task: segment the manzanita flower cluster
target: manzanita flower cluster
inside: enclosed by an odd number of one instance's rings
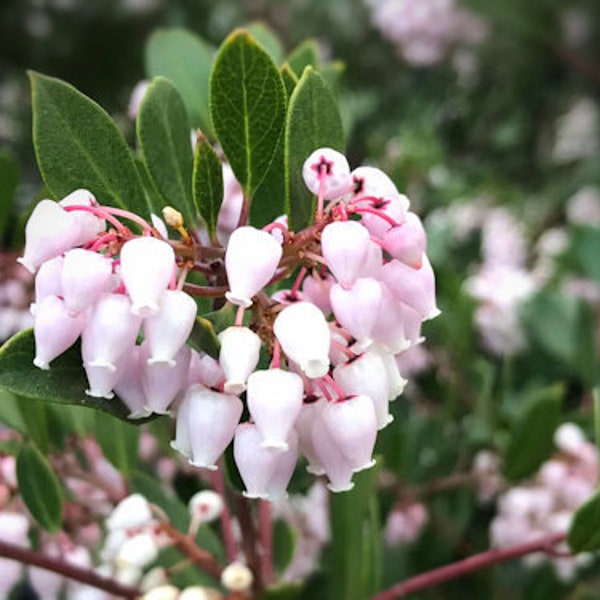
[[[180,214],[167,209],[164,214],[168,224],[181,233],[181,239],[172,241],[159,218],[150,223],[127,211],[98,204],[92,193],[80,189],[58,202],[43,199],[33,211],[26,228],[26,248],[20,263],[36,274],[33,312],[36,349],[34,364],[44,370],[80,337],[82,363],[88,378],[88,395],[110,399],[115,393],[129,408],[131,418],[170,413],[176,421],[174,447],[196,467],[215,470],[225,449],[233,442],[233,454],[249,498],[279,499],[284,494],[301,452],[311,473],[327,476],[330,491],[351,490],[353,473],[371,467],[377,432],[390,422],[389,403],[401,393],[405,384],[396,360],[406,350],[422,341],[421,322],[437,316],[433,270],[426,254],[426,236],[421,221],[387,175],[373,167],[363,166],[351,171],[344,154],[322,147],[308,157],[302,170],[305,184],[316,197],[313,223],[295,233],[282,217],[260,229],[235,219],[220,219],[225,247],[197,231],[185,230]],[[193,296],[213,297],[216,308],[228,302],[235,307],[235,321],[217,334],[220,345],[218,360],[188,345],[198,309]],[[206,286],[185,281],[191,270],[205,275]],[[245,407],[250,418],[240,423]],[[223,210],[232,211],[226,197]]]

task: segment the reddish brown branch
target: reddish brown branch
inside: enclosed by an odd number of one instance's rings
[[[141,593],[135,588],[122,585],[110,579],[100,576],[93,571],[72,565],[62,560],[28,549],[0,541],[0,556],[17,561],[21,563],[41,568],[64,576],[70,579],[105,591],[113,596],[122,598],[137,599]]]
[[[536,552],[545,552],[566,539],[566,533],[555,533],[536,540],[500,549],[494,549],[469,557],[465,559],[421,574],[399,583],[373,596],[371,600],[390,600],[403,597],[421,590],[432,587],[450,580],[458,578],[477,570],[485,568],[495,564]]]

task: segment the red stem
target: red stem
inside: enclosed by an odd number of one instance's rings
[[[41,568],[64,576],[70,579],[105,591],[113,596],[130,599],[135,599],[139,597],[139,589],[122,585],[112,580],[101,576],[90,570],[81,568],[50,556],[11,544],[0,540],[0,556],[17,561],[21,563]]]
[[[262,552],[261,561],[263,583],[267,585],[274,580],[273,559],[273,539],[271,505],[269,501],[261,500],[258,508],[259,530]]]
[[[506,561],[539,551],[545,552],[566,539],[566,533],[554,533],[533,541],[498,549],[489,550],[448,565],[426,572],[399,583],[373,596],[370,600],[390,600],[403,597],[421,590],[432,587],[450,580],[458,578],[477,570],[485,568],[498,563]]]

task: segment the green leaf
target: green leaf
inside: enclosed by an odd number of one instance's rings
[[[205,220],[210,239],[215,239],[218,215],[223,199],[223,175],[222,164],[218,156],[207,139],[203,138],[197,145],[194,158],[193,179],[193,190],[194,200],[198,211]]]
[[[153,32],[145,48],[145,56],[146,72],[149,77],[163,76],[170,80],[180,93],[188,112],[190,123],[194,128],[199,128],[207,135],[212,136],[212,130],[209,111],[209,82],[210,72],[213,60],[213,52],[209,45],[196,35],[183,29],[166,29]]]
[[[267,25],[264,22],[256,21],[244,26],[244,27],[248,32],[257,42],[261,44],[271,57],[274,63],[277,65],[281,64],[283,60],[284,51],[282,43],[276,33]]]
[[[33,139],[38,164],[45,183],[55,197],[62,197],[79,188],[89,189],[100,203],[129,209],[146,217],[148,210],[144,191],[127,144],[113,121],[99,105],[65,82],[33,72],[29,72],[32,89],[33,119]]]
[[[82,364],[79,342],[52,362],[49,370],[38,369],[32,363],[35,352],[35,344],[32,330],[26,330],[14,336],[0,348],[0,388],[25,399],[31,399],[62,404],[73,404],[96,408],[126,421],[129,410],[117,397],[110,400],[92,397],[85,394],[88,384]]]
[[[503,459],[503,473],[508,480],[518,480],[532,475],[553,451],[553,435],[560,422],[561,405],[564,394],[563,386],[555,385],[544,389],[536,390],[525,399],[523,410],[516,418],[510,429],[510,437]]]
[[[287,95],[289,99],[294,89],[298,82],[298,77],[291,68],[289,63],[285,62],[282,66],[280,71],[283,79]]]
[[[3,389],[0,389],[0,422],[8,427],[21,433],[27,433],[27,428],[26,423],[21,412],[20,403],[15,395]]]
[[[329,597],[341,600],[362,600],[369,597],[379,589],[380,565],[374,561],[380,559],[379,550],[374,548],[382,542],[379,527],[379,517],[377,513],[377,476],[378,466],[355,475],[355,488],[348,492],[331,495],[330,506],[331,544],[329,566],[331,574],[329,580],[330,590]]]
[[[15,207],[15,195],[19,181],[19,171],[17,162],[8,151],[2,150],[0,153],[0,240],[4,237],[9,219]]]
[[[275,65],[264,49],[244,30],[235,30],[224,42],[217,55],[211,77],[210,97],[211,115],[218,138],[247,199],[251,198],[269,168],[284,124],[285,112],[285,91],[283,81]]]
[[[296,232],[309,225],[312,221],[317,200],[307,189],[302,176],[302,168],[305,160],[313,151],[321,147],[329,147],[342,152],[344,143],[341,119],[335,99],[321,75],[311,67],[307,67],[295,88],[290,99],[285,134],[285,166],[287,187],[286,192],[286,211],[288,215],[290,228]]]
[[[567,539],[569,546],[574,553],[583,552],[592,552],[600,549],[600,491],[598,491],[581,506],[575,513],[569,530]]]
[[[298,532],[285,521],[281,519],[275,519],[273,526],[273,549],[274,567],[278,574],[283,574],[290,564],[294,556],[295,551],[298,538]]]
[[[58,479],[46,459],[36,447],[30,444],[25,444],[17,455],[16,470],[20,494],[28,509],[40,526],[51,533],[55,533],[60,530],[62,522],[62,491]]]
[[[309,39],[303,42],[293,49],[287,58],[287,62],[292,70],[299,79],[308,65],[318,69],[319,63],[319,59],[318,46],[315,40]]]
[[[578,262],[585,275],[593,279],[597,282],[600,282],[600,262],[597,260],[600,255],[600,228],[596,227],[577,227],[574,232],[573,248]]]
[[[202,316],[197,317],[190,337],[190,341],[196,348],[205,352],[214,358],[218,360],[220,345],[217,335],[222,331],[233,324],[235,320],[235,309],[229,302],[219,310],[207,313]]]
[[[95,428],[95,437],[102,450],[105,457],[122,473],[126,476],[130,473],[131,469],[136,466],[138,462],[140,429],[130,422],[124,422],[104,413],[97,411],[95,417],[96,417]]]
[[[263,600],[300,600],[302,597],[303,585],[298,582],[289,583],[287,582],[282,582],[265,588],[263,595]]]
[[[185,106],[176,88],[166,78],[158,77],[152,81],[142,101],[137,121],[137,134],[144,162],[151,178],[162,197],[162,205],[173,207],[183,214],[186,222],[190,226],[194,226],[197,220],[192,195],[192,154],[190,138],[190,128]]]

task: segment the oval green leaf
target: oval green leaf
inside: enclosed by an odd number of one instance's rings
[[[284,125],[285,113],[285,91],[283,81],[277,68],[268,54],[245,30],[236,30],[225,40],[216,57],[210,83],[210,103],[212,120],[220,143],[236,177],[242,186],[246,198],[250,199],[269,169]]]
[[[223,171],[221,161],[208,140],[204,138],[197,145],[194,158],[193,179],[193,192],[196,208],[205,221],[210,238],[215,239],[218,215],[223,199]]]
[[[310,66],[305,69],[290,98],[285,135],[286,207],[290,228],[297,232],[309,225],[312,221],[316,205],[316,199],[307,189],[302,176],[302,168],[305,160],[313,151],[321,147],[329,147],[343,152],[344,138],[340,114],[334,97],[321,75]]]
[[[569,546],[574,553],[583,552],[592,552],[600,549],[600,490],[590,498],[575,512],[568,535],[567,539]]]
[[[192,196],[192,154],[190,138],[190,126],[185,106],[176,88],[166,78],[158,77],[152,81],[142,101],[137,121],[137,134],[144,162],[151,178],[162,199],[163,206],[172,206],[184,215],[186,223],[191,226],[196,224],[197,218]]]
[[[17,455],[16,466],[16,472],[20,493],[28,509],[39,525],[50,533],[55,533],[59,531],[62,523],[63,505],[63,495],[58,479],[47,460],[35,446],[26,443]]]
[[[150,38],[145,49],[146,72],[149,77],[163,76],[170,80],[180,93],[186,107],[191,125],[195,128],[200,128],[207,135],[212,135],[212,129],[209,112],[209,80],[213,59],[213,52],[209,45],[196,35],[183,29],[167,29],[155,31]]]
[[[79,188],[89,189],[100,203],[129,209],[143,216],[148,216],[148,208],[143,188],[130,151],[123,137],[110,117],[99,105],[64,81],[29,71],[32,90],[33,120],[33,139],[38,165],[46,186],[56,198],[60,198]]]

